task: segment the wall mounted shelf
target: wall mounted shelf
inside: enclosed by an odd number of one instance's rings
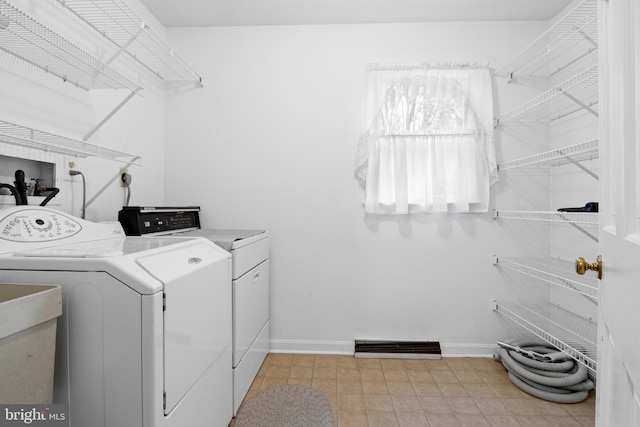
[[[162,80],[169,81],[193,81],[202,86],[202,78],[167,44],[165,40],[146,24],[142,18],[122,0],[58,0],[58,2],[67,8],[105,37],[119,47],[114,57],[124,51]]]
[[[560,223],[569,223],[598,226],[599,221],[599,217],[598,213],[588,212],[567,212],[545,211],[527,211],[505,210],[494,210],[494,219],[522,220],[529,221],[536,221]]]
[[[599,139],[593,139],[593,140],[555,149],[545,152],[532,155],[498,164],[498,171],[502,171],[532,166],[558,166],[571,163],[580,168],[594,178],[599,179],[598,175],[587,168],[580,163],[586,161],[597,159],[599,158]]]
[[[529,45],[508,63],[496,71],[495,75],[511,79],[521,76],[538,76],[545,77],[552,76],[570,65],[587,56],[597,49],[598,32],[597,17],[597,0],[584,0],[559,19],[543,34]]]
[[[494,310],[501,315],[563,351],[587,367],[595,377],[597,369],[597,323],[590,319],[583,318],[554,305],[538,305],[528,306],[520,304],[500,304],[494,300]]]
[[[497,124],[513,121],[533,121],[550,123],[584,109],[598,118],[597,106],[598,102],[598,68],[594,66],[537,96],[498,118]]]
[[[576,275],[575,270],[575,264],[567,261],[552,258],[526,259],[502,257],[497,256],[495,262],[496,266],[525,275],[555,286],[578,293],[586,297],[592,302],[597,304],[599,292],[598,287],[598,280],[594,278],[581,276],[579,281],[575,280]]]
[[[72,139],[12,123],[0,120],[0,142],[6,143],[23,147],[35,148],[56,153],[81,157],[98,157],[123,162],[127,162],[133,159],[139,160],[139,157]]]
[[[95,89],[127,89],[133,92],[137,92],[141,89],[138,85],[112,69],[105,64],[32,18],[28,16],[4,0],[0,0],[0,49],[5,51],[51,74],[59,77],[64,81],[86,90]]]

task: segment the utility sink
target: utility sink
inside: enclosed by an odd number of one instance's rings
[[[0,284],[0,404],[43,404],[52,403],[57,319],[62,313],[61,287],[56,285],[17,284]]]

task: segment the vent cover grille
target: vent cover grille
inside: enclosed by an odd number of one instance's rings
[[[384,341],[362,340],[355,340],[355,357],[360,358],[397,358],[420,359],[441,359],[441,354],[440,342],[435,341]]]

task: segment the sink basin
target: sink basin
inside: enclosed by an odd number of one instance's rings
[[[41,404],[52,403],[57,318],[62,314],[61,286],[53,285],[19,284],[0,284],[0,367],[0,404]]]

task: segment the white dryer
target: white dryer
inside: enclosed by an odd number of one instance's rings
[[[231,259],[228,253],[208,240],[200,238],[166,238],[126,237],[119,223],[91,223],[48,208],[16,207],[0,211],[0,281],[10,283],[29,283],[56,284],[62,286],[63,314],[58,320],[54,382],[54,403],[69,403],[70,427],[166,427],[227,426],[232,418],[232,377],[229,367],[232,362],[231,329]]]
[[[200,229],[199,206],[174,207],[143,207],[127,206],[120,211],[118,217],[127,235],[201,237],[206,238],[232,254],[232,296],[233,386],[233,413],[236,414],[269,351],[270,284],[269,235],[263,230]]]

